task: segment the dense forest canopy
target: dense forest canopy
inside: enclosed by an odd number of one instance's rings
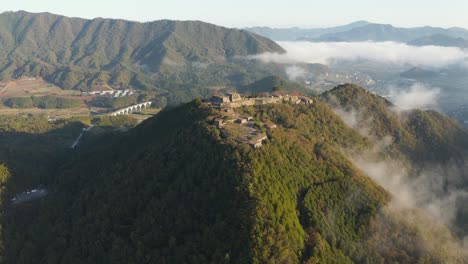
[[[49,186],[56,191],[31,206],[20,206],[2,216],[3,242],[8,241],[9,246],[3,248],[2,255],[5,262],[42,263],[82,262],[89,263],[271,263],[465,263],[467,259],[459,245],[458,233],[417,207],[398,210],[392,207],[393,194],[368,177],[365,170],[355,164],[354,158],[370,153],[375,160],[401,160],[403,165],[434,163],[444,164],[448,160],[462,160],[468,148],[466,143],[467,131],[446,117],[431,111],[411,111],[402,115],[394,112],[390,103],[357,86],[339,86],[310,105],[283,103],[235,109],[240,115],[253,117],[258,128],[273,123],[277,128],[264,129],[268,137],[262,148],[255,148],[225,136],[213,122],[222,112],[199,100],[176,107],[168,108],[127,132],[106,134],[88,141],[56,170]],[[356,118],[362,128],[365,124],[373,128],[367,134],[337,116],[337,106],[344,109],[360,111],[372,116],[371,120]],[[380,141],[392,134],[392,141],[381,148]],[[102,120],[103,124],[122,123],[126,120]],[[416,165],[411,172],[419,170]]]
[[[336,55],[340,44],[326,42],[384,41],[383,45],[418,46],[427,53],[434,52],[430,45],[449,47],[451,51],[468,48],[468,31],[463,29],[426,27],[406,29],[360,21],[348,25],[323,29],[277,29],[258,27],[245,30],[227,28],[199,21],[161,20],[143,23],[118,19],[82,19],[51,14],[19,11],[0,13],[0,106],[11,115],[0,115],[0,263],[104,263],[237,263],[309,264],[330,263],[384,264],[459,264],[468,263],[468,129],[446,116],[433,110],[402,109],[385,98],[356,85],[341,83],[352,81],[384,94],[383,86],[401,83],[408,86],[425,79],[437,79],[436,86],[448,88],[462,75],[458,66],[411,66],[412,60],[380,59]],[[276,43],[263,35],[276,39],[317,42],[318,51],[334,46],[322,59],[303,53],[310,43],[301,48]],[[122,109],[143,102],[145,106]],[[461,107],[458,117],[464,121]],[[324,60],[328,64],[311,63]]]
[[[52,83],[66,89],[90,90],[93,86],[108,84],[115,88],[123,88],[130,87],[142,90],[181,90],[189,93],[187,85],[192,89],[209,85],[246,84],[273,71],[271,67],[240,58],[265,52],[285,52],[280,46],[268,39],[247,31],[221,27],[197,21],[176,21],[164,20],[142,23],[121,20],[97,18],[92,20],[72,18],[45,13],[36,14],[21,11],[0,13],[0,63],[5,66],[0,69],[0,80],[6,80],[23,76],[39,76]]]
[[[71,108],[81,107],[81,102],[77,100],[58,97],[52,96],[32,96],[30,97],[18,97],[6,98],[1,100],[4,105],[11,108],[22,108],[20,109],[29,108],[33,108],[35,107],[43,109],[51,109],[58,108],[56,109]]]

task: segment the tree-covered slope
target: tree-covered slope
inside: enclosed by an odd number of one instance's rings
[[[239,92],[247,94],[251,94],[270,93],[274,91],[295,92],[300,92],[304,94],[309,94],[309,95],[314,93],[312,90],[301,84],[296,82],[286,80],[280,77],[276,76],[269,76],[250,84],[238,88]]]
[[[358,86],[346,83],[320,95],[338,114],[343,113],[344,120],[351,126],[372,138],[380,140],[390,135],[394,147],[398,148],[399,152],[404,154],[414,162],[427,162],[456,160],[463,163],[468,150],[468,133],[466,129],[455,121],[435,111],[418,109],[405,111],[400,110],[389,101]]]
[[[274,122],[279,127],[265,131],[269,138],[262,148],[255,149],[246,144],[222,136],[221,132],[211,121],[221,113],[198,100],[178,107],[167,109],[128,132],[99,138],[84,144],[73,160],[60,167],[52,193],[44,199],[33,204],[16,207],[2,215],[3,243],[8,243],[1,254],[6,263],[301,263],[441,263],[448,261],[463,263],[461,259],[450,254],[444,240],[452,238],[450,232],[442,228],[437,240],[442,246],[435,248],[428,247],[419,229],[403,221],[384,209],[391,198],[388,193],[358,170],[342,150],[357,153],[373,148],[375,142],[348,126],[325,104],[318,101],[312,105],[279,104],[237,109],[239,113],[253,117],[261,130],[264,123]]]
[[[0,78],[7,79],[26,75],[33,76],[42,76],[48,81],[68,89],[81,89],[86,90],[97,84],[110,84],[115,87],[128,86],[145,89],[152,89],[169,84],[178,85],[186,84],[190,81],[197,85],[197,79],[193,80],[193,75],[199,76],[198,84],[215,84],[210,76],[215,74],[215,64],[217,67],[218,81],[237,73],[242,67],[237,63],[226,63],[238,57],[266,52],[285,52],[280,46],[268,39],[246,31],[225,28],[197,21],[173,21],[165,20],[143,23],[120,20],[98,18],[91,20],[64,17],[47,13],[36,14],[21,11],[0,13],[0,61],[3,66],[0,70]],[[176,74],[169,74],[167,67],[177,68]]]
[[[42,184],[48,184],[52,182],[57,169],[71,151],[70,147],[83,128],[90,123],[89,118],[72,118],[65,120],[59,120],[54,122],[48,121],[48,117],[43,115],[21,116],[22,115],[0,116],[0,164],[3,163],[8,167],[11,172],[12,176],[9,180],[5,182],[8,198],[17,193],[32,189]]]
[[[413,203],[432,212],[434,218],[438,221],[446,222],[459,237],[465,237],[468,231],[467,225],[468,213],[464,205],[468,200],[466,193],[468,185],[468,131],[458,123],[444,115],[432,110],[402,110],[380,97],[354,85],[343,85],[321,95],[322,99],[326,101],[347,123],[377,143],[377,149],[382,150],[383,154],[376,154],[374,150],[367,153],[367,163],[363,166],[371,170],[376,168],[377,164],[383,159],[387,165],[385,169],[379,169],[374,177],[391,189],[395,195],[403,194],[407,191],[411,199],[401,198],[407,203]],[[390,175],[395,178],[389,179]]]

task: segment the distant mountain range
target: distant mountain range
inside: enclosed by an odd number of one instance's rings
[[[468,48],[468,40],[464,38],[460,37],[452,37],[447,35],[441,34],[434,34],[436,35],[427,36],[415,39],[414,39],[408,43],[408,44],[416,46],[424,46],[431,45],[440,46],[451,47]]]
[[[2,80],[24,76],[40,76],[62,88],[71,89],[89,90],[93,85],[108,84],[114,87],[130,87],[147,90],[152,90],[162,87],[178,87],[188,84],[192,86],[203,85],[223,85],[237,83],[245,84],[250,82],[249,78],[259,72],[251,62],[235,59],[239,57],[267,52],[285,52],[280,46],[271,40],[245,30],[230,29],[198,21],[175,21],[165,20],[143,23],[120,20],[96,18],[91,20],[72,18],[46,13],[31,13],[21,11],[0,13],[0,76]],[[253,79],[272,75],[261,73]]]
[[[347,25],[327,28],[319,28],[305,29],[296,27],[290,28],[280,28],[260,27],[256,27],[246,28],[246,30],[259,34],[277,41],[292,41],[299,40],[307,38],[316,38],[322,35],[343,32],[356,28],[364,26],[371,24],[366,21],[358,21]]]
[[[424,46],[430,45],[468,48],[468,30],[461,28],[449,28],[429,27],[401,28],[386,24],[377,24],[364,21],[359,21],[346,25],[337,27],[310,29],[302,29],[298,28],[280,29],[261,27],[247,28],[252,32],[259,34],[278,41],[290,41],[341,42],[374,41],[378,42],[385,41],[394,41],[407,43],[411,45]]]

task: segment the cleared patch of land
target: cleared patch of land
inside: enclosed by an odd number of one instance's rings
[[[92,100],[94,96],[83,96],[80,91],[70,90],[64,90],[59,87],[47,82],[41,78],[27,77],[23,77],[23,78],[6,82],[0,83],[0,99],[5,98],[25,97],[36,96],[52,96],[76,100],[81,102],[83,108],[88,108],[85,102]]]
[[[47,82],[43,78],[24,77],[23,78],[6,82],[0,83],[0,99],[15,98],[38,96],[51,96],[75,100],[80,102],[81,106],[76,108],[60,109],[23,108],[25,109],[17,108],[9,108],[4,106],[0,106],[0,114],[8,115],[27,114],[44,114],[52,117],[55,116],[60,116],[64,117],[68,116],[85,115],[90,115],[92,112],[97,113],[101,112],[104,113],[108,110],[106,109],[94,107],[90,109],[87,103],[95,98],[90,95],[84,97],[80,91],[70,90],[66,90]]]
[[[0,84],[0,98],[22,97],[29,96],[43,96],[47,95],[65,97],[70,98],[74,98],[80,95],[80,91],[68,90],[64,90],[52,84],[48,83],[41,78],[24,78],[15,80]]]

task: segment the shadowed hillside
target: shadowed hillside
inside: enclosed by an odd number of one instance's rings
[[[265,93],[269,93],[274,91],[295,92],[300,92],[304,94],[315,94],[312,90],[299,83],[289,81],[277,76],[269,76],[250,84],[241,87],[237,90],[242,93],[252,94]]]

